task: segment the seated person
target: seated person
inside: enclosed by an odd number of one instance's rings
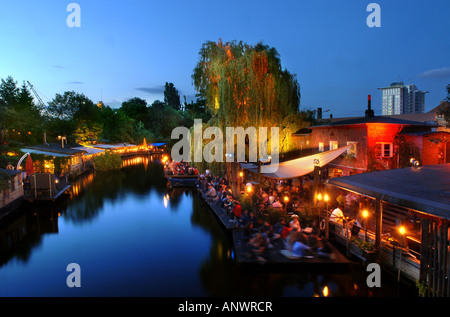
[[[216,191],[212,185],[213,184],[208,184],[208,190],[205,195],[205,197],[208,202],[213,200],[216,196]]]
[[[333,210],[332,214],[330,216],[330,221],[341,223],[342,223],[344,216],[343,212],[342,211],[338,206],[337,208]]]
[[[272,207],[277,208],[282,208],[283,206],[280,201],[279,198],[276,198],[275,202],[272,204]]]
[[[240,219],[242,215],[242,211],[240,203],[236,200],[233,203],[233,205],[229,216],[230,216],[231,219],[236,221],[240,221]]]

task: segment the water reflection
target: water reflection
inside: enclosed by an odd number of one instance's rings
[[[58,233],[58,221],[59,213],[55,210],[47,210],[43,211],[23,211],[14,213],[9,217],[0,223],[0,267],[9,261],[14,258],[20,262],[26,263],[35,247],[38,247],[41,243],[43,235]]]
[[[73,182],[70,192],[70,200],[71,208],[63,215],[75,222],[91,221],[103,207],[105,203],[114,203],[118,200],[122,199],[126,194],[133,193],[136,199],[144,199],[151,189],[155,190],[159,193],[164,193],[166,189],[166,181],[163,174],[163,167],[160,163],[158,156],[148,156],[144,157],[134,157],[123,159],[122,169],[112,172],[95,172],[89,175],[80,178]]]
[[[83,287],[77,291],[76,296],[257,296],[263,297],[296,296],[359,296],[374,295],[371,290],[364,286],[365,276],[358,270],[336,274],[319,274],[311,272],[268,272],[262,267],[244,271],[236,264],[231,240],[212,213],[194,190],[177,188],[168,189],[162,165],[157,157],[137,157],[124,160],[122,170],[111,173],[96,173],[84,176],[74,182],[69,194],[53,204],[26,206],[0,223],[0,296],[74,296],[74,291],[65,285],[65,266],[72,261],[79,262],[83,270]]]

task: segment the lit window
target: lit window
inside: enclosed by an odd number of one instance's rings
[[[376,143],[376,155],[379,157],[388,158],[393,156],[393,143],[389,142],[378,142],[380,143]]]
[[[338,141],[330,141],[330,150],[334,150],[338,148]]]
[[[324,150],[324,143],[323,142],[319,142],[319,152],[323,152]]]
[[[347,151],[347,155],[351,156],[356,157],[356,152],[357,154],[356,147],[356,143],[358,142],[352,141],[347,141],[347,145],[353,144],[354,145],[350,147]]]

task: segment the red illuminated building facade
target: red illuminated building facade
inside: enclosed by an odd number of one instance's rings
[[[445,131],[436,131],[437,125],[424,122],[419,122],[384,116],[374,116],[370,103],[370,95],[365,117],[355,118],[325,123],[311,127],[310,142],[313,153],[331,150],[350,144],[355,144],[347,152],[328,164],[328,177],[346,176],[366,172],[411,166],[411,159],[418,161],[420,165],[430,165],[446,163],[450,163],[450,133]]]

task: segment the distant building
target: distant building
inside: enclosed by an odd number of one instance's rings
[[[425,107],[425,94],[428,92],[418,90],[415,85],[406,85],[402,82],[394,82],[389,87],[379,88],[382,92],[382,115],[390,115],[411,114],[415,114],[424,113]]]
[[[405,119],[400,116],[375,116],[371,109],[370,100],[365,117],[348,118],[327,120],[318,125],[308,127],[311,132],[309,136],[302,132],[301,137],[309,141],[313,153],[329,151],[350,144],[355,144],[348,151],[328,164],[328,173],[329,177],[344,176],[378,170],[406,167],[411,166],[410,159],[418,160],[421,165],[426,165],[450,163],[450,133],[445,131],[437,131],[437,125],[432,112],[429,116],[422,115],[423,119],[409,120]],[[299,138],[301,133],[297,133]]]

